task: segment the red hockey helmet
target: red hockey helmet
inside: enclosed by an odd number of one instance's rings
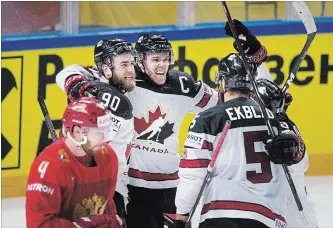
[[[66,109],[63,116],[62,120],[63,126],[68,137],[70,137],[68,133],[71,133],[74,126],[84,127],[91,128],[99,128],[103,131],[104,135],[104,141],[110,141],[112,137],[110,134],[112,133],[112,118],[110,113],[107,109],[101,102],[94,98],[88,97],[82,97],[69,104]]]

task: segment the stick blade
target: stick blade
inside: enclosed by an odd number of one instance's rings
[[[309,9],[305,2],[301,1],[294,1],[292,4],[296,12],[297,12],[305,27],[307,32],[307,34],[316,33],[317,31],[316,25],[310,10]]]

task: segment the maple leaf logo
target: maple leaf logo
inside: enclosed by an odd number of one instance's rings
[[[174,123],[170,123],[170,122],[165,120],[166,114],[167,113],[162,113],[161,109],[162,108],[158,105],[155,110],[152,113],[150,109],[148,115],[147,121],[144,115],[140,118],[134,117],[134,122],[135,130],[138,134],[137,139],[150,140],[159,143],[163,144],[165,139],[172,135],[174,133],[173,129]]]

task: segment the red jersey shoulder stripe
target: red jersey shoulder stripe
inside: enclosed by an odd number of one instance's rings
[[[204,108],[208,103],[212,96],[211,94],[205,92],[203,97],[202,98],[196,105],[197,107]]]

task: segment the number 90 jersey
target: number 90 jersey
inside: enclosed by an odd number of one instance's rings
[[[116,188],[116,191],[126,197],[128,193],[127,186],[129,181],[128,176],[128,170],[127,159],[131,151],[131,142],[133,138],[134,129],[133,108],[128,98],[118,89],[107,83],[98,81],[100,76],[98,71],[75,64],[73,64],[65,68],[57,74],[56,81],[59,87],[64,91],[65,91],[64,85],[66,80],[70,77],[76,75],[84,76],[95,85],[96,91],[95,97],[105,104],[111,112],[113,137],[109,144],[113,148],[117,155],[119,164],[118,180]]]
[[[212,172],[212,177],[203,194],[203,206],[201,212],[200,222],[212,218],[240,218],[257,220],[265,224],[269,227],[285,227],[285,220],[281,215],[283,211],[286,194],[286,190],[290,190],[286,184],[285,176],[281,165],[276,165],[270,162],[263,141],[268,134],[268,130],[258,104],[249,98],[242,97],[230,100],[200,113],[195,118],[190,126],[183,152],[179,171],[180,181],[177,191],[176,200],[177,214],[184,214],[189,213],[197,197],[204,178],[207,172],[207,168],[220,137],[226,120],[231,120],[231,125],[220,151]],[[276,133],[281,131],[278,120],[272,112],[266,109],[272,126]]]

